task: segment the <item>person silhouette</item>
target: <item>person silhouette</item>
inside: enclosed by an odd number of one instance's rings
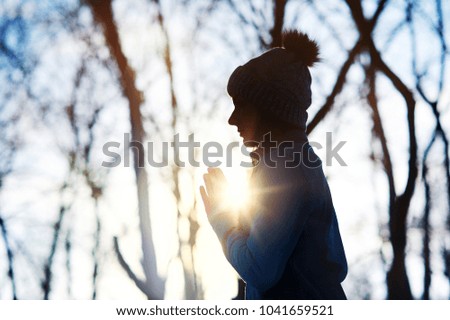
[[[250,180],[252,204],[243,209],[244,213],[238,217],[228,209],[221,194],[223,186],[227,183],[223,172],[218,168],[208,168],[208,172],[203,175],[205,186],[199,187],[209,222],[222,245],[225,256],[246,284],[245,299],[347,299],[341,284],[347,274],[347,262],[329,187],[322,169],[322,163],[309,143],[306,133],[307,109],[311,103],[311,76],[309,70],[319,59],[319,46],[305,34],[295,30],[283,32],[283,46],[271,49],[234,70],[229,79],[227,89],[235,107],[228,123],[237,127],[245,145],[256,148],[251,154],[255,164]]]

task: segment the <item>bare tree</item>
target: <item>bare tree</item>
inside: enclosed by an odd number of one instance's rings
[[[446,217],[450,217],[450,174],[449,143],[447,135],[442,126],[440,108],[439,108],[443,94],[446,65],[447,45],[445,37],[442,4],[440,0],[435,0],[436,22],[430,21],[431,27],[440,45],[439,68],[440,72],[436,80],[437,88],[436,98],[432,98],[426,92],[424,80],[427,76],[427,69],[419,70],[416,46],[419,45],[416,35],[415,22],[415,15],[422,16],[425,14],[419,8],[416,8],[414,1],[409,1],[406,10],[406,21],[410,34],[412,46],[411,51],[413,53],[412,62],[412,69],[414,74],[416,85],[416,90],[425,103],[431,108],[436,123],[431,138],[426,147],[422,159],[422,179],[424,184],[425,194],[425,204],[422,229],[424,233],[423,242],[424,276],[424,289],[422,299],[430,299],[431,273],[432,273],[431,262],[431,248],[430,250],[431,233],[430,216],[432,204],[431,186],[428,176],[430,168],[427,162],[431,149],[440,137],[444,146],[443,150],[443,167],[445,175],[447,206],[448,212]],[[446,254],[448,254],[448,248],[444,247],[444,263],[447,263]]]
[[[144,107],[150,99],[147,88],[136,85],[142,70],[131,63],[135,57],[127,54],[113,0],[82,0],[75,2],[36,3],[31,11],[22,10],[31,1],[23,0],[0,5],[9,7],[0,14],[0,81],[8,85],[0,85],[0,193],[8,191],[8,179],[20,173],[14,170],[26,131],[20,121],[25,116],[52,132],[54,141],[49,142],[56,149],[65,167],[50,191],[41,192],[55,196],[47,204],[54,216],[45,222],[46,232],[38,235],[48,246],[35,253],[32,235],[21,239],[15,232],[15,216],[6,210],[14,202],[0,203],[0,229],[8,290],[13,298],[23,298],[23,274],[34,274],[38,292],[28,294],[53,299],[58,273],[65,264],[67,295],[73,297],[72,283],[79,268],[73,256],[76,250],[86,250],[91,266],[88,285],[93,299],[101,296],[99,281],[102,274],[102,258],[111,252],[134,285],[150,299],[163,299],[166,295],[166,280],[158,275],[153,222],[150,218],[151,195],[149,185],[154,169],[145,167],[147,150],[142,146],[147,139],[197,131],[195,120],[202,117],[209,120],[221,115],[216,107],[226,105],[223,84],[228,69],[247,58],[281,44],[281,34],[284,29],[309,27],[318,38],[324,54],[333,46],[338,59],[321,63],[316,70],[328,72],[326,79],[318,79],[313,90],[320,93],[308,124],[307,134],[323,129],[324,120],[333,120],[333,126],[339,128],[341,112],[349,103],[368,113],[372,149],[367,156],[377,170],[363,175],[375,185],[382,175],[384,183],[380,203],[379,235],[392,246],[392,256],[380,247],[351,262],[357,271],[350,270],[348,281],[355,297],[372,298],[375,286],[364,266],[375,260],[386,269],[387,299],[413,299],[410,282],[423,282],[422,299],[432,299],[437,256],[443,263],[450,284],[450,167],[446,101],[448,45],[448,4],[443,1],[336,0],[325,3],[311,0],[205,1],[172,2],[159,0],[142,2],[152,10],[149,18],[158,41],[154,70],[161,68],[165,89],[157,94],[169,100],[157,110],[171,117],[167,124],[155,120],[156,114]],[[114,94],[125,98],[129,114],[124,122],[131,129],[134,180],[136,184],[143,276],[139,276],[127,260],[116,236],[109,249],[106,239],[111,236],[104,227],[108,216],[102,210],[108,187],[107,170],[99,167],[95,157],[105,127],[101,120],[110,104],[99,99],[108,90],[94,87],[101,77],[96,74],[100,69],[106,72]],[[185,299],[203,298],[202,276],[197,269],[197,238],[199,227],[198,217],[203,211],[189,185],[183,179],[189,176],[195,185],[196,168],[182,168],[175,163],[158,172],[171,188],[174,209],[167,216],[177,220],[177,229],[169,232],[177,247],[172,261],[181,261]],[[404,111],[405,117],[396,119],[405,132],[401,150],[393,146],[391,125],[385,118],[386,88],[398,104],[389,107]],[[90,207],[88,244],[81,248],[74,222],[79,214],[76,210],[79,200]],[[192,26],[192,38],[178,44],[178,21],[172,25],[174,16],[168,16],[178,8],[186,8],[182,26]],[[398,42],[410,42],[407,68],[397,66],[395,54],[388,50]],[[422,255],[425,276],[407,275],[407,255]],[[429,108],[432,121],[430,137],[421,131],[422,123],[417,120],[416,106]],[[42,217],[31,200],[17,210],[26,224]],[[195,66],[199,51],[205,60],[219,58],[221,62],[214,70],[203,70],[202,62]],[[71,49],[70,63],[62,57],[60,63],[45,63],[61,53],[52,44]],[[177,58],[189,56],[191,81],[184,80]],[[419,41],[424,34],[434,41],[433,56]],[[41,75],[55,70],[58,75],[71,75],[56,80]],[[423,235],[421,243],[408,236],[417,230]],[[89,190],[88,202],[76,194],[78,190]],[[244,283],[239,281],[237,298],[243,298]],[[64,47],[63,40],[77,39],[76,45]],[[185,89],[193,93],[192,105],[184,95]],[[45,158],[50,150],[38,150],[39,157]],[[424,202],[424,208],[413,207],[416,200]],[[39,128],[29,128],[30,134],[39,134]],[[353,71],[359,72],[361,77],[353,77]],[[68,134],[60,135],[61,127]]]
[[[132,140],[138,143],[142,146],[145,140],[145,134],[141,109],[140,109],[143,102],[143,94],[136,86],[136,79],[135,72],[129,64],[121,46],[118,31],[113,17],[112,0],[104,1],[88,0],[87,3],[91,8],[96,21],[102,28],[105,39],[114,60],[117,64],[119,72],[118,76],[121,84],[124,96],[128,99],[130,115],[131,134]],[[144,270],[145,280],[139,280],[126,263],[122,255],[118,252],[119,260],[126,271],[142,292],[146,294],[149,299],[160,299],[164,297],[165,290],[164,285],[165,281],[158,276],[156,265],[156,257],[153,239],[152,238],[152,228],[150,219],[150,215],[148,182],[148,175],[145,168],[145,148],[131,148],[134,156],[134,169],[136,178],[137,192],[139,210],[140,228],[143,257],[142,266]],[[116,239],[115,240],[115,249],[120,250]]]
[[[413,299],[405,264],[408,225],[408,215],[416,187],[419,173],[419,162],[415,111],[418,95],[432,108],[437,123],[435,132],[429,145],[433,145],[437,135],[442,138],[444,145],[444,165],[447,176],[449,168],[447,139],[439,119],[438,102],[427,98],[421,85],[422,75],[417,70],[412,74],[401,75],[386,63],[382,53],[385,48],[375,44],[375,40],[378,36],[377,24],[383,14],[391,5],[388,0],[377,1],[370,19],[365,16],[362,3],[354,0],[336,1],[336,3],[345,3],[349,14],[348,19],[356,26],[357,38],[351,48],[347,50],[347,57],[337,70],[334,84],[328,94],[324,97],[324,101],[308,124],[307,132],[309,135],[330,112],[336,104],[336,99],[346,86],[348,74],[351,67],[369,59],[363,66],[365,79],[359,86],[365,94],[364,98],[371,110],[374,137],[379,141],[381,148],[381,161],[388,185],[389,240],[393,249],[393,257],[386,278],[389,299]],[[385,127],[379,111],[379,98],[377,88],[377,79],[381,75],[388,79],[396,93],[404,100],[407,115],[406,120],[409,146],[407,166],[408,172],[405,188],[400,192],[396,186],[394,166]],[[242,9],[245,5],[238,6],[234,1],[228,1],[231,8],[236,14],[242,25],[253,27],[253,32],[258,34],[253,41],[258,42],[261,48],[267,48],[267,42],[275,46],[280,45],[279,35],[281,30],[297,26],[282,24],[288,1],[273,1],[274,14],[272,18],[273,26],[268,33],[270,22],[264,27],[254,22],[258,15],[255,11]],[[440,69],[440,78],[436,82],[441,91],[443,87],[443,77],[448,53],[445,38],[442,3],[436,0],[435,4],[437,21],[430,23],[431,33],[437,36],[441,44]],[[397,21],[391,36],[386,43],[392,42],[402,27],[413,25],[411,12],[415,7],[420,8],[412,0],[405,3],[405,19]],[[317,2],[305,1],[302,5],[311,9],[328,28],[328,32],[343,46],[341,40],[336,32],[336,28],[326,15],[319,11]],[[429,228],[425,222],[424,258],[429,261]],[[428,261],[425,265],[425,288],[429,288],[431,267]],[[422,176],[426,185],[426,199],[430,198],[426,180],[426,151],[424,155]],[[416,87],[409,86],[404,78],[416,78]],[[425,219],[427,222],[429,211],[429,200],[427,200]],[[267,41],[266,33],[271,35],[272,41]]]
[[[8,38],[11,34],[17,34],[22,41],[24,37],[23,29],[27,26],[25,22],[20,16],[16,17],[0,17],[0,76],[5,76],[10,82],[10,87],[3,87],[0,91],[0,98],[2,102],[0,104],[0,195],[6,178],[13,173],[15,157],[20,146],[20,141],[18,133],[15,128],[20,121],[20,108],[13,110],[14,98],[14,91],[21,87],[21,83],[14,79],[11,75],[15,73],[24,74],[29,72],[28,67],[24,62],[24,48],[20,45],[14,45],[9,43]],[[12,297],[14,300],[18,299],[15,266],[15,252],[12,243],[12,236],[8,230],[8,219],[3,212],[2,204],[0,201],[0,228],[1,238],[4,244],[7,266],[7,275],[10,281]],[[20,5],[17,9],[19,13],[21,9]]]
[[[181,167],[175,162],[171,167],[172,178],[173,182],[173,193],[177,203],[177,223],[179,244],[178,251],[178,258],[182,261],[185,285],[185,298],[190,300],[198,298],[197,279],[195,272],[194,254],[193,249],[195,244],[196,233],[199,227],[195,227],[196,222],[193,218],[195,210],[190,210],[188,220],[191,227],[189,232],[190,236],[188,243],[184,242],[179,232],[181,219],[184,218],[180,208],[182,187],[180,181]],[[164,62],[169,80],[170,93],[171,113],[172,120],[171,125],[172,137],[179,133],[178,122],[182,116],[179,109],[177,95],[174,84],[174,77],[175,77],[173,64],[172,51],[170,44],[170,37],[162,9],[161,1],[157,0],[151,0],[155,5],[157,13],[157,21],[162,31],[165,43],[163,53]],[[181,249],[189,249],[188,257],[183,254],[186,250]],[[179,152],[174,155],[175,159],[179,159]],[[178,148],[174,150],[177,152]]]

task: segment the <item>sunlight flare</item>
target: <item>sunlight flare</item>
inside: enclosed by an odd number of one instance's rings
[[[240,168],[231,168],[225,172],[228,182],[228,184],[225,189],[223,197],[224,202],[227,208],[237,214],[243,211],[250,206],[250,195],[248,179],[247,173],[244,169]]]

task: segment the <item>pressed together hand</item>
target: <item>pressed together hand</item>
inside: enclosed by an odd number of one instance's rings
[[[217,168],[208,168],[208,173],[203,174],[203,177],[206,188],[202,186],[200,187],[200,191],[207,215],[209,216],[213,214],[216,214],[225,210],[226,203],[225,203],[225,193],[227,192],[228,184],[226,179],[221,169]]]

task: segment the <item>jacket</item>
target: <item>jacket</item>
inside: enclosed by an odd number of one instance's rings
[[[237,220],[228,212],[219,213],[209,219],[222,244],[225,256],[246,283],[246,299],[347,299],[340,283],[345,279],[347,272],[347,264],[336,215],[327,181],[324,175],[321,161],[305,138],[288,148],[274,148],[267,152],[257,152],[260,158],[258,165],[252,170],[251,183],[253,205]]]

